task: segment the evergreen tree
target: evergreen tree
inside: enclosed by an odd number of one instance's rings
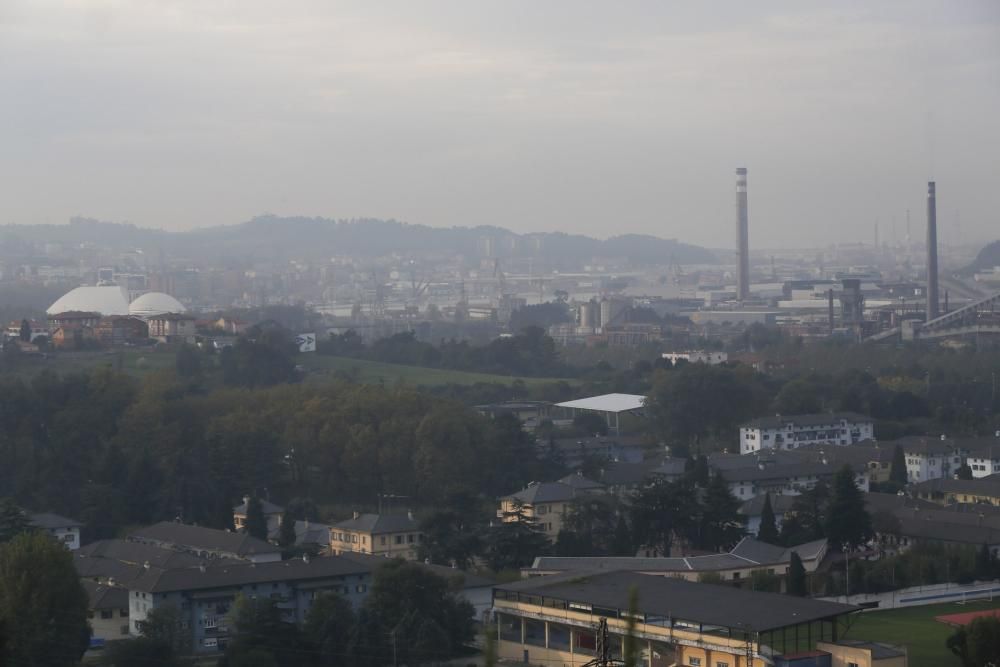
[[[28,531],[32,528],[29,520],[21,508],[8,498],[5,498],[0,501],[0,543],[8,542],[20,534]]]
[[[268,533],[267,522],[259,499],[255,496],[250,496],[247,502],[246,510],[247,514],[245,525],[245,532],[251,536],[266,541],[268,538]]]
[[[533,518],[527,514],[525,506],[516,499],[511,510],[503,512],[501,524],[490,527],[486,539],[486,560],[492,570],[497,571],[520,568],[529,563],[535,557],[543,554],[548,550],[549,542],[541,528]]]
[[[973,473],[971,468],[967,463],[963,463],[956,471],[956,477],[961,480],[973,480]]]
[[[855,484],[853,470],[848,466],[844,466],[834,477],[831,499],[826,512],[825,528],[827,537],[833,545],[848,550],[863,544],[873,536],[872,519],[866,508],[865,501],[862,493]]]
[[[975,567],[975,576],[980,579],[992,579],[996,566],[996,560],[988,544],[984,542],[980,549],[977,553]]]
[[[616,524],[614,540],[614,550],[613,555],[618,556],[634,556],[636,552],[633,537],[624,513],[620,513]]]
[[[351,604],[345,599],[335,593],[323,593],[314,601],[307,614],[304,629],[305,636],[319,652],[322,665],[339,665],[345,663],[342,653],[349,640],[357,620]]]
[[[893,451],[893,458],[891,464],[889,481],[902,486],[906,485],[908,481],[908,475],[906,465],[905,453],[901,445],[896,444]]]
[[[19,339],[24,342],[30,342],[31,338],[32,329],[30,324],[27,319],[22,319],[20,326],[19,335]]]
[[[779,535],[777,530],[775,517],[772,506],[770,494],[766,492],[760,519],[760,523],[757,536],[757,539],[770,544],[779,544]]]
[[[70,667],[78,664],[89,643],[90,633],[88,622],[88,597],[75,570],[71,553],[49,536],[40,532],[23,533],[0,546],[0,626],[6,631],[6,643],[0,656],[0,665],[32,665],[38,667]]]
[[[745,534],[744,525],[744,518],[739,512],[740,503],[733,495],[724,478],[718,473],[711,478],[703,496],[703,506],[701,514],[700,537],[700,547],[704,549],[715,550],[728,546],[740,539]]]
[[[286,548],[294,546],[296,542],[295,520],[291,514],[286,510],[282,516],[279,528],[278,542],[281,547]]]
[[[793,551],[791,555],[788,572],[786,585],[787,593],[791,595],[800,596],[805,596],[807,592],[806,572],[802,561],[797,552]]]

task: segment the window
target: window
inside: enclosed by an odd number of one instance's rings
[[[119,617],[122,618],[127,618],[129,615],[129,610],[126,608],[123,608],[119,609]]]
[[[409,534],[408,536],[407,534],[407,543],[411,543],[411,545],[414,541],[414,536],[413,534]]]
[[[403,542],[403,536],[401,535],[396,535],[394,540],[396,545],[401,545]]]
[[[721,661],[717,661],[716,663],[716,667],[729,667],[729,663],[727,662]]]
[[[351,542],[355,544],[359,543],[358,542],[358,535],[354,534],[352,535],[351,536]]]
[[[128,635],[129,633],[129,628],[128,624],[125,624],[120,627],[120,634],[123,635]]]
[[[113,618],[113,611],[111,610],[100,610],[100,615],[101,619],[109,619]]]
[[[701,658],[695,657],[690,657],[689,660],[689,665],[692,667],[701,667],[702,663],[702,662]]]
[[[539,505],[537,508],[537,514],[540,516],[545,515],[547,514],[549,510],[547,505]]]
[[[380,539],[380,545],[384,546],[385,544],[386,546],[386,538],[385,536],[381,536]]]
[[[858,663],[854,662],[848,662],[847,665],[847,667],[859,667]]]

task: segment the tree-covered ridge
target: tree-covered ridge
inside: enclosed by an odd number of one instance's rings
[[[519,254],[529,254],[556,262],[569,260],[584,261],[594,257],[611,257],[646,263],[661,264],[667,262],[682,264],[714,263],[718,260],[710,250],[674,240],[644,235],[621,235],[604,240],[561,232],[521,234],[493,226],[440,227],[371,218],[343,219],[262,215],[240,224],[213,227],[187,232],[174,232],[74,217],[68,225],[4,225],[0,257],[7,246],[11,253],[22,251],[22,242],[78,243],[97,242],[116,248],[157,248],[187,256],[211,258],[240,256],[253,257],[295,256],[301,258],[328,258],[331,253],[368,257],[393,254],[447,256],[462,254],[480,255],[482,238],[493,238],[496,252],[504,254],[503,248],[521,247]]]

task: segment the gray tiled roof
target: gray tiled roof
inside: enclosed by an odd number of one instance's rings
[[[519,500],[523,503],[528,504],[551,502],[568,502],[575,498],[577,493],[576,489],[568,485],[558,482],[533,482],[524,489],[505,497]]]
[[[789,548],[765,543],[750,537],[745,537],[728,553],[681,557],[556,557],[542,556],[535,559],[531,569],[540,572],[587,572],[606,571],[657,572],[699,572],[785,564],[789,562],[793,551],[798,553],[803,560],[807,561],[823,557],[827,544],[826,540],[819,540]]]
[[[317,557],[309,560],[297,559],[260,563],[244,563],[164,570],[152,568],[129,585],[129,589],[146,592],[160,592],[187,591],[230,588],[257,583],[301,581],[323,579],[372,572],[371,565],[340,556]]]
[[[580,470],[575,473],[572,473],[558,480],[558,483],[566,485],[581,491],[594,490],[599,490],[605,488],[603,484],[594,481],[584,476]]]
[[[765,417],[753,420],[740,426],[744,428],[750,428],[773,429],[782,428],[790,424],[797,426],[809,427],[810,426],[837,425],[843,420],[856,423],[872,423],[874,419],[854,412],[838,412],[834,413],[824,413],[797,415]]]
[[[88,595],[88,608],[91,610],[114,609],[128,609],[129,605],[128,590],[122,587],[99,584],[89,580],[84,579],[81,582]]]
[[[227,553],[243,557],[264,554],[280,553],[280,548],[246,534],[196,526],[175,522],[166,521],[135,530],[129,536],[129,540],[160,543],[178,548]]]
[[[373,534],[380,534],[419,531],[419,524],[408,514],[393,513],[387,514],[370,514],[366,513],[354,518],[336,523],[333,527],[338,529],[366,532]]]
[[[629,608],[630,589],[635,586],[640,592],[639,610],[648,616],[656,616],[730,628],[743,628],[760,632],[844,615],[859,610],[856,606],[771,593],[754,592],[727,586],[714,587],[708,595],[705,584],[690,582],[676,578],[619,571],[588,574],[575,573],[534,578],[495,587],[497,597],[501,591],[538,595],[605,608],[624,610]]]
[[[78,527],[82,527],[83,524],[76,520],[67,518],[57,514],[51,513],[43,512],[41,513],[29,513],[28,516],[32,525],[39,528],[52,529]]]
[[[78,560],[95,559],[114,560],[129,564],[140,565],[148,563],[152,566],[166,568],[196,566],[204,560],[191,554],[146,543],[114,539],[93,542],[80,548],[74,555]]]

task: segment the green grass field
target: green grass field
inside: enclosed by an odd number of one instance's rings
[[[494,383],[510,385],[519,377],[429,368],[312,354],[300,354],[294,361],[306,369],[308,382],[321,382],[332,378],[335,373],[345,373],[363,383],[393,385],[401,383],[413,386],[468,385],[479,383]],[[46,359],[38,358],[25,359],[12,374],[27,379],[46,369],[62,375],[107,365],[139,378],[152,371],[174,367],[176,353],[169,349],[150,348],[123,348],[119,350],[55,354]],[[520,378],[528,385],[558,382],[559,378]]]
[[[384,363],[350,358],[310,354],[297,356],[296,361],[308,370],[313,381],[318,380],[337,372],[354,374],[360,382],[392,385],[400,382],[415,386],[436,386],[449,384],[470,385],[478,383],[495,383],[509,385],[520,378],[527,385],[534,385],[561,381],[557,378],[521,378],[510,376]],[[566,380],[572,384],[573,380]]]
[[[61,375],[85,371],[104,366],[115,368],[133,376],[140,377],[152,371],[174,367],[175,355],[173,351],[165,350],[157,350],[151,348],[123,348],[112,351],[99,351],[49,354],[48,358],[35,357],[22,360],[16,370],[5,372],[28,380],[46,369]]]
[[[953,632],[953,628],[933,620],[936,616],[1000,608],[1000,602],[977,601],[964,604],[949,603],[893,610],[867,612],[856,616],[844,638],[879,641],[908,647],[909,667],[960,667],[960,663],[948,650],[945,645],[946,640]]]

